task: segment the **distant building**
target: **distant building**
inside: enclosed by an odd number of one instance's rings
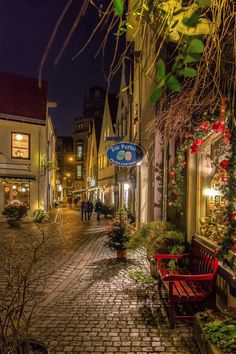
[[[56,149],[58,165],[58,192],[57,196],[59,200],[66,202],[68,198],[72,193],[76,173],[75,168],[75,157],[73,147],[73,141],[72,137],[68,136],[57,136]]]
[[[99,147],[98,152],[98,178],[99,196],[104,204],[109,205],[114,205],[115,203],[114,195],[115,183],[115,166],[109,162],[106,155],[108,148],[115,142],[107,141],[107,137],[111,137],[115,135],[114,130],[116,120],[117,108],[117,100],[115,95],[107,95],[104,110],[102,124]]]
[[[25,203],[29,210],[28,215],[30,217],[35,209],[41,207],[48,208],[52,203],[55,193],[55,172],[56,168],[55,151],[55,135],[52,123],[48,113],[48,109],[56,106],[47,102],[47,84],[44,80],[40,89],[37,79],[1,72],[0,73],[0,217],[3,209],[6,204],[14,200],[18,200]]]
[[[73,142],[73,146],[75,158],[75,174],[74,189],[73,193],[80,196],[84,194],[88,195],[88,190],[94,182],[91,180],[95,180],[90,175],[89,159],[91,150],[91,137],[93,130],[94,125],[94,135],[101,129],[105,100],[105,90],[99,87],[91,87],[85,95],[83,103],[83,117],[76,118],[74,121]],[[94,155],[94,162],[97,161],[97,155]]]

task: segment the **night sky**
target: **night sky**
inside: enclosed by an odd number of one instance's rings
[[[95,60],[94,55],[105,33],[100,32],[82,55],[74,61],[70,60],[75,55],[85,42],[98,19],[96,10],[92,7],[83,18],[79,26],[76,30],[59,64],[55,67],[54,62],[70,29],[72,24],[78,13],[83,0],[74,0],[74,1],[61,25],[46,61],[43,72],[43,78],[48,81],[48,96],[49,100],[58,102],[58,108],[51,110],[54,123],[58,135],[71,135],[73,119],[82,114],[82,103],[84,94],[90,87],[95,86],[105,87],[106,83],[103,71],[108,71],[112,56],[114,39],[111,37],[105,53],[105,60],[103,60],[101,55]],[[34,77],[38,77],[39,68],[40,62],[58,18],[67,4],[68,0],[0,0],[0,71],[4,71]],[[113,81],[111,89],[114,93],[118,91],[119,83],[118,75]]]

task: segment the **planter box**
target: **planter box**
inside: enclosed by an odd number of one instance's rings
[[[197,343],[199,349],[201,353],[202,354],[225,354],[223,351],[213,344],[209,342],[204,340],[202,334],[202,325],[200,320],[195,316],[194,321],[193,332],[194,338]]]

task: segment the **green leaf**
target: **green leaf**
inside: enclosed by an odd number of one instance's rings
[[[113,0],[114,7],[114,11],[115,15],[122,16],[124,11],[123,0]]]
[[[196,25],[200,22],[199,19],[200,14],[198,9],[192,13],[190,17],[185,17],[183,20],[184,25],[188,26],[189,27],[196,27]]]
[[[156,72],[156,76],[158,81],[161,81],[165,76],[166,69],[165,68],[165,64],[163,60],[163,59],[160,58],[157,63]]]
[[[197,38],[195,38],[191,40],[189,47],[189,52],[192,53],[202,53],[204,50],[204,45],[203,41]]]
[[[205,8],[210,6],[211,2],[211,0],[196,0],[197,5],[200,7]]]
[[[196,69],[190,67],[186,67],[184,68],[178,71],[180,72],[177,72],[181,75],[185,76],[186,77],[195,77],[197,73]]]
[[[167,77],[166,82],[167,87],[171,90],[175,92],[180,92],[181,90],[181,86],[178,80],[174,75],[169,75],[171,76]]]
[[[192,63],[196,62],[199,58],[199,56],[189,55],[187,55],[184,60],[185,60],[186,63]]]
[[[150,101],[155,103],[156,102],[160,100],[162,93],[162,89],[161,87],[158,87],[154,88],[154,90],[151,96],[150,97]]]
[[[149,9],[148,5],[146,3],[142,3],[144,4],[142,5],[145,10],[148,11]]]

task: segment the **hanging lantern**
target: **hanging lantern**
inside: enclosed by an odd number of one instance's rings
[[[5,187],[4,190],[7,194],[10,190],[10,188],[9,187]]]

